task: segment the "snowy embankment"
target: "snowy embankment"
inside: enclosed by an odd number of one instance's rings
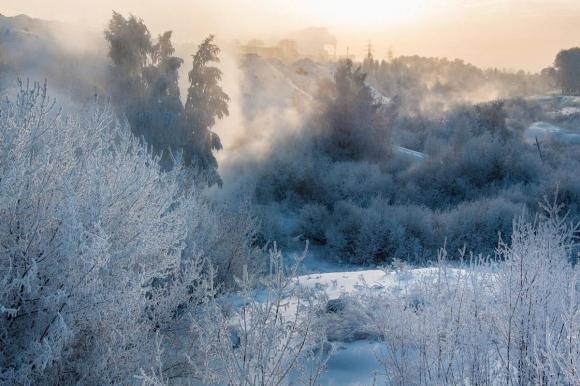
[[[391,102],[391,98],[387,97],[384,95],[378,90],[373,86],[367,83],[368,86],[376,102],[383,105],[388,104]]]
[[[377,269],[359,271],[343,272],[334,272],[302,275],[297,278],[297,282],[304,287],[323,291],[329,299],[337,299],[345,295],[355,295],[362,292],[398,291],[404,288],[425,280],[435,280],[441,273],[439,268],[432,268],[421,268],[398,271],[388,271]],[[465,269],[447,268],[444,273],[450,278],[456,278],[465,273]]]
[[[557,125],[539,121],[534,123],[527,128],[524,133],[524,137],[525,141],[531,144],[534,144],[536,140],[541,141],[548,140],[564,144],[580,144],[580,133],[565,130]]]
[[[551,122],[539,121],[532,123],[524,132],[524,140],[531,144],[535,144],[536,139],[541,142],[546,140],[561,144],[580,144],[580,127],[577,120],[580,115],[580,97],[573,96],[549,95],[537,96],[529,98],[529,99],[540,103],[550,121],[554,120],[555,123]]]

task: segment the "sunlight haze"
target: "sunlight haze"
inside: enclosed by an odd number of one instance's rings
[[[0,0],[0,385],[102,385],[163,386],[184,385],[277,386],[580,385],[580,0]]]
[[[103,29],[113,9],[125,14],[130,12],[143,18],[155,34],[173,28],[177,42],[192,42],[209,33],[215,33],[221,41],[237,39],[242,41],[257,38],[266,41],[274,41],[293,31],[313,26],[326,26],[338,39],[337,52],[344,55],[348,46],[351,53],[360,58],[365,55],[365,46],[369,40],[374,45],[376,57],[385,57],[390,48],[395,54],[458,57],[483,67],[495,67],[536,71],[551,64],[555,53],[563,46],[578,45],[580,38],[580,2],[567,0],[543,1],[511,0],[417,0],[397,1],[363,0],[356,1],[254,0],[188,1],[184,0],[150,1],[125,0],[117,1],[106,0],[98,2],[64,0],[48,3],[41,0],[5,0],[0,12],[8,16],[24,13],[33,17],[79,23],[90,26],[96,30]]]

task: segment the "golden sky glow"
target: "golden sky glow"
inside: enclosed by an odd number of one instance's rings
[[[24,13],[34,17],[72,22],[79,22],[96,30],[103,29],[113,9],[125,14],[131,12],[143,18],[154,34],[169,29],[174,30],[175,41],[195,41],[210,33],[216,33],[223,41],[237,39],[243,41],[253,38],[274,41],[297,29],[313,26],[325,26],[338,37],[340,53],[350,46],[350,52],[362,57],[366,42],[371,39],[378,57],[385,56],[390,47],[396,54],[459,57],[480,66],[535,70],[550,65],[559,48],[580,46],[580,0],[306,0],[102,0],[98,1],[76,0],[2,0],[0,12],[8,16]]]

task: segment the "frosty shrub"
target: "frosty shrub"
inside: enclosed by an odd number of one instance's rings
[[[297,272],[298,262],[286,268],[281,253],[275,246],[270,252],[270,265],[268,274],[258,281],[245,270],[238,281],[239,294],[225,303],[218,301],[210,302],[201,314],[196,317],[192,326],[194,345],[201,353],[195,358],[189,358],[194,374],[202,379],[205,383],[235,385],[282,385],[295,384],[316,385],[330,355],[324,340],[324,333],[315,322],[315,316],[321,302],[316,295],[302,289],[294,278]]]
[[[244,266],[251,272],[264,272],[267,266],[268,257],[267,251],[258,245],[257,234],[259,227],[259,221],[249,201],[243,198],[229,197],[228,202],[215,203],[208,200],[204,191],[195,191],[198,207],[187,219],[187,226],[191,240],[186,245],[203,255],[203,260],[209,262],[215,271],[214,280],[221,285],[224,291],[236,287],[235,277],[241,277]]]
[[[570,261],[578,230],[560,212],[562,207],[553,201],[542,205],[547,216],[539,218],[533,223],[520,219],[515,220],[510,244],[500,240],[496,259],[473,258],[461,268],[450,268],[446,261],[445,249],[440,252],[438,266],[425,271],[412,286],[401,282],[400,291],[373,296],[361,301],[374,316],[372,320],[386,348],[379,356],[389,383],[397,385],[466,384],[479,385],[576,385],[580,380],[580,338],[578,334],[579,312],[577,269]]]
[[[477,248],[478,253],[494,253],[493,245],[497,245],[500,235],[511,235],[514,217],[522,215],[523,206],[515,204],[503,198],[486,199],[480,200],[463,203],[451,210],[438,213],[435,217],[435,221],[438,234],[438,241],[442,242],[447,239],[447,249],[453,253],[465,247],[470,248]]]
[[[167,324],[180,305],[199,302],[207,293],[203,274],[203,252],[190,225],[192,220],[211,223],[208,213],[181,181],[179,168],[167,173],[161,172],[157,162],[123,124],[116,120],[109,106],[93,106],[78,117],[59,114],[47,94],[46,86],[25,84],[14,101],[3,101],[0,107],[0,271],[0,384],[90,384],[125,383],[152,361],[155,353],[152,334]]]
[[[345,258],[354,263],[376,263],[389,261],[393,258],[400,258],[408,260],[422,260],[435,239],[432,219],[433,215],[431,211],[416,206],[390,205],[383,199],[377,198],[372,200],[368,207],[360,207],[350,202],[341,201],[336,204],[330,221],[326,228],[328,235],[329,245],[337,251],[341,257]]]
[[[330,254],[344,261],[359,263],[388,263],[395,257],[423,264],[436,259],[437,250],[447,238],[451,259],[456,257],[455,251],[464,247],[482,254],[493,254],[500,234],[511,235],[513,218],[526,209],[532,217],[538,212],[537,202],[559,184],[562,188],[562,198],[570,210],[570,219],[580,220],[578,201],[579,191],[575,170],[579,167],[579,145],[560,145],[543,140],[540,153],[536,145],[528,142],[523,132],[530,124],[539,120],[550,122],[550,116],[537,102],[520,99],[497,100],[483,103],[469,103],[465,100],[430,108],[422,115],[420,105],[405,107],[405,89],[414,89],[413,85],[406,84],[377,110],[365,90],[360,96],[345,86],[363,85],[361,79],[379,88],[373,74],[366,78],[356,69],[356,82],[343,84],[344,68],[333,83],[321,87],[321,95],[313,99],[311,115],[305,115],[304,126],[289,134],[282,133],[272,141],[269,151],[258,160],[249,160],[245,168],[237,165],[255,185],[253,195],[265,238],[290,241],[284,246],[291,247],[293,238],[301,236],[321,245]],[[434,91],[425,89],[417,97],[421,101]],[[377,69],[371,66],[365,69],[371,74]],[[420,109],[414,113],[405,110],[411,107]]]
[[[490,197],[504,193],[501,191],[512,186],[525,185],[537,182],[545,171],[536,153],[529,147],[515,140],[504,140],[486,132],[475,136],[468,130],[470,126],[468,122],[463,128],[454,133],[454,138],[450,138],[451,143],[417,167],[401,173],[401,180],[403,187],[400,192],[415,203],[426,205],[435,209],[447,209],[467,201]]]
[[[325,228],[329,220],[329,211],[325,206],[318,204],[306,204],[299,213],[299,222],[297,226],[297,229],[303,237],[315,243],[325,244],[327,242],[327,238]]]

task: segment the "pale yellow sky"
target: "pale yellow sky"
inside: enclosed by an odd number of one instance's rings
[[[350,46],[350,51],[361,57],[368,39],[372,41],[377,56],[385,56],[390,46],[396,54],[415,54],[430,56],[458,57],[480,66],[522,69],[535,71],[550,65],[558,49],[580,45],[580,0],[348,0],[166,0],[162,1],[142,0],[59,0],[55,1],[37,0],[1,0],[0,13],[11,16],[22,13],[38,18],[81,23],[95,30],[103,29],[113,9],[125,14],[130,12],[143,18],[154,34],[172,28],[176,42],[197,41],[209,33],[217,34],[222,41],[237,39],[243,41],[254,37],[274,40],[298,29],[313,26],[325,26],[338,37],[340,53]]]

